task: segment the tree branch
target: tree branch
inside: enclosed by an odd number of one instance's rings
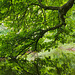
[[[39,6],[45,10],[58,10],[59,8],[60,7],[50,6],[46,6],[34,3],[30,4],[32,5],[36,5]]]
[[[63,24],[65,23],[65,18],[64,17],[68,11],[73,5],[74,4],[74,0],[69,0],[67,3],[60,7],[58,11],[59,11],[59,16]]]

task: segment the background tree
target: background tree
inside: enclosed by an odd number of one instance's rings
[[[8,70],[5,71],[7,73],[9,69],[11,73],[12,71],[12,74],[18,74],[25,75],[23,74],[32,75],[46,75],[49,73],[44,73],[45,65],[46,67],[48,63],[48,66],[55,67],[55,69],[50,70],[49,74],[54,71],[55,74],[62,74],[62,75],[67,73],[67,70],[63,72],[63,68],[57,66],[57,65],[59,61],[58,59],[52,60],[51,61],[50,57],[44,59],[44,60],[39,58],[34,61],[31,62],[27,61],[26,57],[21,58],[24,54],[25,56],[27,51],[31,51],[40,52],[42,50],[50,50],[50,48],[54,48],[57,47],[59,42],[63,43],[68,43],[69,41],[73,42],[71,41],[75,42],[74,40],[68,40],[72,37],[75,37],[74,33],[75,33],[74,27],[75,28],[74,24],[75,19],[74,18],[74,9],[75,5],[74,4],[74,0],[39,0],[4,0],[1,1],[0,2],[0,23],[3,23],[4,25],[4,26],[8,27],[9,31],[7,34],[3,35],[1,35],[0,40],[0,56],[1,58],[5,58],[7,60],[5,66],[1,65],[4,70],[6,65],[6,69],[7,69],[8,66]],[[62,66],[65,68],[67,68],[66,62],[70,60],[67,59],[63,64]],[[49,42],[44,42],[46,38],[49,39]],[[62,55],[65,56],[66,58],[66,55]],[[65,67],[63,66],[66,65]],[[9,65],[10,63],[10,67]],[[15,67],[12,67],[13,66]],[[68,70],[69,72],[69,69]],[[17,71],[14,71],[15,70]]]

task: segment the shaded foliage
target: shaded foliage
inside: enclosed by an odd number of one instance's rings
[[[47,50],[50,51],[50,48],[54,48],[58,47],[58,44],[61,43],[63,44],[66,43],[74,42],[75,44],[75,29],[75,21],[74,23],[75,19],[74,10],[75,5],[74,4],[74,0],[37,0],[4,0],[0,1],[0,24],[4,24],[5,27],[9,27],[6,29],[10,30],[8,32],[2,35],[0,35],[0,54],[1,60],[0,71],[1,75],[6,75],[4,74],[11,75],[25,75],[23,74],[32,75],[47,75],[54,74],[61,75],[65,74],[69,75],[73,72],[74,68],[72,71],[71,66],[72,68],[75,61],[71,62],[70,59],[69,57],[68,59],[68,54],[61,53],[62,57],[62,58],[55,57],[55,54],[53,59],[50,58],[52,57],[47,57],[43,59],[40,59],[39,57],[34,60],[36,61],[31,61],[31,62],[27,60],[26,52],[29,51],[35,52],[39,52],[43,50]],[[48,42],[44,40],[46,40],[47,38]],[[23,58],[19,56],[24,56]],[[10,74],[9,72],[10,70]],[[74,58],[74,55],[73,56]],[[1,71],[2,70],[4,71]]]

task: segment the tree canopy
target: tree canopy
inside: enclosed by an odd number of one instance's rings
[[[63,73],[61,74],[61,73],[63,70],[63,68],[60,69],[59,67],[57,67],[58,59],[54,60],[51,60],[50,57],[46,58],[43,60],[39,58],[35,59],[35,61],[31,63],[28,61],[27,60],[25,56],[24,58],[26,59],[18,58],[18,57],[26,54],[27,51],[39,52],[43,50],[48,50],[48,51],[52,48],[56,48],[60,42],[61,44],[68,43],[72,42],[75,43],[75,5],[74,0],[1,0],[0,3],[0,22],[1,26],[3,24],[8,30],[6,34],[0,35],[0,57],[3,58],[5,59],[3,60],[7,60],[7,68],[9,65],[8,63],[10,63],[10,66],[9,68],[10,72],[15,69],[16,69],[16,71],[16,72],[10,75],[16,74],[15,73],[19,75],[20,73],[24,75],[24,74],[31,75],[50,75],[52,74],[47,74],[43,72],[43,70],[45,67],[45,66],[41,68],[41,66],[45,65],[46,64],[47,68],[49,66],[54,67],[56,67],[57,70],[55,71],[55,75],[56,73],[60,75],[60,74],[63,75]],[[48,41],[45,42],[46,38]],[[64,58],[65,62],[69,59],[65,60]],[[12,65],[15,65],[13,68]],[[64,67],[65,63],[64,63],[63,67]],[[56,62],[55,63],[55,64],[52,63]],[[26,69],[25,67],[23,66],[26,66]],[[29,69],[27,69],[28,66]],[[33,70],[33,71],[31,70],[32,68]],[[64,73],[66,73],[65,70]],[[63,55],[65,56],[64,53]],[[65,68],[67,67],[66,65]],[[53,68],[52,71],[54,70]],[[17,72],[18,69],[18,74]],[[44,63],[42,63],[43,61]],[[48,65],[47,67],[47,63]],[[14,67],[16,66],[16,68]],[[33,69],[32,67],[33,65]],[[12,70],[11,68],[12,66]],[[58,71],[60,70],[60,72]],[[51,73],[51,70],[50,71]]]

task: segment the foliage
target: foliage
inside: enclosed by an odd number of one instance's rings
[[[28,51],[39,52],[44,50],[44,51],[48,50],[49,52],[51,48],[57,48],[59,43],[63,43],[61,44],[67,43],[71,43],[71,42],[75,43],[75,12],[74,10],[75,6],[73,0],[69,0],[70,1],[71,1],[66,8],[69,10],[65,11],[65,7],[63,6],[68,0],[33,0],[1,0],[0,3],[0,24],[5,24],[3,25],[8,29],[0,31],[2,33],[0,36],[0,71],[0,75],[37,75],[74,75],[75,70],[74,65],[75,67],[75,61],[70,59],[73,59],[75,56],[75,54],[72,53],[66,54],[62,52],[58,54],[53,54],[53,58],[52,56],[44,57],[44,59],[42,59],[39,57],[34,60],[36,61],[28,61],[27,59],[26,52]],[[57,52],[59,52],[58,50]],[[57,7],[54,7],[55,6]],[[69,6],[71,7],[68,7]],[[62,11],[64,12],[61,12]],[[3,34],[4,33],[6,34]],[[72,57],[69,57],[70,56]]]

